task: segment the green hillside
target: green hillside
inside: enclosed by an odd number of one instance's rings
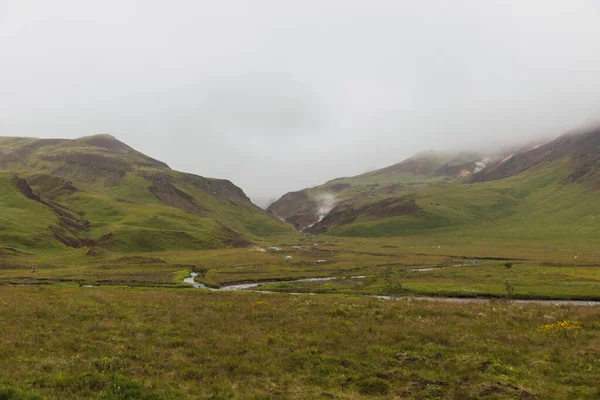
[[[600,237],[598,226],[600,191],[600,147],[600,130],[593,129],[582,132],[568,134],[542,146],[516,153],[492,163],[476,173],[452,179],[438,175],[439,168],[416,168],[413,161],[413,172],[420,171],[423,175],[403,174],[402,190],[383,192],[381,180],[390,178],[389,172],[397,171],[414,158],[394,166],[357,177],[339,180],[352,185],[344,189],[355,193],[349,198],[341,196],[339,203],[319,222],[305,229],[307,233],[354,237],[383,237],[425,235],[430,237],[491,238],[513,241],[525,240],[578,241],[594,241]],[[290,193],[279,200],[271,210],[284,209],[289,200]],[[331,190],[331,181],[323,186],[299,192],[310,195],[319,190]],[[430,152],[428,159],[435,159]],[[443,157],[438,165],[446,161]]]
[[[351,210],[358,216],[353,220],[339,220],[339,215],[349,211],[343,208],[335,210],[322,221],[321,229],[327,229],[330,234],[344,236],[396,236],[420,234],[435,235],[453,235],[476,238],[489,237],[517,241],[522,239],[586,241],[597,240],[600,235],[598,227],[600,192],[586,185],[565,184],[564,180],[568,175],[568,171],[559,161],[549,165],[542,165],[516,176],[498,181],[471,185],[450,183],[435,184],[402,199],[414,206],[407,212],[385,214],[380,210],[385,210],[380,200],[369,205],[381,213],[377,215],[360,212],[365,209]]]
[[[441,152],[429,151],[420,153],[408,159],[389,167],[352,177],[337,178],[321,185],[296,192],[290,192],[269,206],[268,211],[293,224],[300,230],[306,229],[316,223],[335,206],[348,204],[363,205],[392,196],[400,196],[415,192],[433,183],[453,180],[472,174],[477,168],[477,161],[482,158],[479,154],[467,152]]]
[[[225,180],[211,179],[172,170],[165,164],[142,154],[108,135],[97,135],[74,140],[56,139],[0,138],[0,246],[27,251],[49,251],[70,248],[88,247],[95,250],[140,251],[179,249],[202,249],[229,246],[245,246],[266,236],[290,233],[290,228],[254,205],[240,188]]]

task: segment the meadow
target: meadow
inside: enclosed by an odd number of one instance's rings
[[[476,240],[432,234],[394,238],[349,238],[330,236],[283,236],[265,239],[245,248],[135,252],[91,251],[85,248],[33,253],[0,248],[0,399],[177,399],[181,398],[322,399],[400,398],[415,399],[596,399],[600,394],[600,308],[512,303],[510,299],[573,299],[600,300],[600,268],[598,249],[592,242],[512,241],[491,238]],[[197,271],[197,280],[214,288],[242,282],[281,281],[262,285],[252,291],[218,292],[192,288],[182,280]],[[455,303],[426,301],[401,301],[401,297],[422,296],[491,297],[488,303]],[[290,280],[313,277],[338,277],[329,281],[294,282]],[[372,295],[393,295],[398,300],[382,300]],[[263,291],[319,294],[257,293]],[[509,297],[506,281],[514,287]]]
[[[0,399],[72,398],[125,399],[226,398],[275,399],[444,398],[471,399],[530,399],[534,398],[595,399],[600,395],[600,326],[596,307],[517,306],[501,300],[486,304],[450,304],[423,302],[389,301],[363,297],[333,296],[302,296],[245,292],[224,293],[190,289],[110,287],[79,287],[50,285],[41,287],[0,286],[0,318],[5,322],[0,328]]]
[[[309,228],[301,232],[255,206],[239,187],[228,181],[179,172],[106,134],[74,139],[0,138],[0,400],[39,399],[177,399],[181,398],[300,399],[406,398],[411,399],[600,399],[600,306],[600,266],[597,156],[592,151],[598,143],[596,131],[586,136],[562,138],[544,154],[555,154],[543,163],[540,154],[511,158],[497,181],[469,180],[460,169],[471,155],[424,153],[394,166],[355,177],[338,179],[282,198],[281,210],[291,213],[287,221]],[[338,203],[319,223],[313,209],[325,190]],[[524,300],[580,300],[583,306],[533,302]],[[245,283],[257,285],[246,291],[226,291],[228,286]]]
[[[68,283],[84,285],[115,285],[181,287],[186,286],[182,281],[193,272],[199,272],[198,281],[215,288],[236,283],[291,280],[328,277],[339,278],[325,282],[286,283],[264,286],[270,290],[307,292],[382,295],[390,294],[390,281],[402,287],[402,294],[468,297],[509,297],[516,298],[600,300],[600,251],[594,243],[544,242],[510,242],[490,239],[471,242],[465,239],[423,235],[403,238],[345,238],[321,236],[284,236],[248,247],[205,250],[184,250],[134,253],[92,252],[85,248],[37,254],[14,254],[7,251],[0,258],[0,284],[51,284]],[[507,283],[514,289],[507,292]],[[342,279],[352,277],[365,277],[360,279]]]

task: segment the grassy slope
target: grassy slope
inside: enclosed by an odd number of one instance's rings
[[[385,197],[382,188],[387,188],[397,194],[403,194],[410,193],[431,183],[441,181],[446,177],[442,176],[432,176],[432,172],[436,169],[452,161],[458,155],[455,153],[448,153],[431,151],[418,154],[402,163],[386,168],[352,177],[345,177],[332,180],[322,185],[306,190],[312,198],[324,192],[329,193],[334,193],[339,202],[343,202],[360,195],[363,202],[365,198],[377,199]],[[414,159],[423,160],[427,160],[430,167],[426,169],[428,173],[419,173],[416,171],[410,171],[410,167],[402,168],[403,163],[409,162]],[[342,184],[347,184],[352,186],[336,192],[330,188],[335,185],[339,185]]]
[[[1,172],[0,173],[0,244],[4,246],[11,246],[27,248],[61,248],[63,246],[56,242],[47,231],[47,227],[58,222],[56,215],[42,205],[32,200],[26,199],[16,187],[14,183],[14,174]]]
[[[600,326],[595,308],[513,306],[500,301],[492,304],[451,304],[420,302],[388,302],[376,299],[244,293],[207,293],[191,290],[46,287],[42,288],[0,287],[0,319],[12,322],[0,328],[0,395],[10,399],[20,399],[16,393],[53,399],[88,398],[115,399],[242,398],[246,399],[381,398],[408,398],[505,399],[526,398],[597,399],[599,395]],[[545,332],[542,326],[566,320],[579,322],[581,329]]]
[[[291,233],[289,228],[244,200],[229,200],[192,185],[185,175],[169,169],[164,165],[128,148],[107,149],[88,143],[87,138],[38,146],[35,139],[0,138],[0,151],[20,151],[24,154],[2,165],[3,171],[0,176],[0,200],[2,224],[1,245],[24,249],[31,248],[53,251],[59,249],[65,250],[65,246],[55,240],[48,227],[59,225],[57,216],[45,206],[25,197],[15,188],[13,177],[18,176],[27,180],[35,192],[89,221],[91,225],[90,230],[74,233],[77,237],[96,239],[108,233],[116,235],[109,247],[115,251],[141,251],[175,249],[196,249],[222,247],[238,236],[250,241],[260,241],[262,236]],[[186,193],[202,210],[201,215],[194,215],[162,203],[148,190],[152,183],[149,177],[158,175],[166,177],[177,189]],[[60,189],[53,174],[56,170],[80,190],[75,192]],[[85,164],[88,157],[103,157],[92,162]],[[230,183],[223,181],[222,186],[229,188]]]
[[[563,160],[548,164],[544,164],[513,177],[499,181],[467,185],[448,183],[434,184],[416,193],[416,202],[422,211],[417,215],[395,217],[377,220],[360,219],[351,224],[339,227],[331,231],[332,235],[351,236],[400,236],[424,234],[443,238],[447,235],[476,238],[486,237],[511,241],[527,240],[572,241],[595,241],[600,234],[596,221],[600,213],[595,205],[600,198],[600,192],[582,184],[562,184],[569,171]]]
[[[398,196],[409,194],[429,185],[450,178],[442,173],[437,173],[438,168],[462,164],[466,160],[478,158],[473,154],[429,151],[418,154],[404,161],[389,167],[356,176],[339,178],[329,181],[322,185],[287,194],[271,205],[268,210],[294,224],[301,229],[316,221],[315,215],[320,214],[319,210],[323,203],[323,195],[331,196],[336,204],[350,204],[358,206],[386,198],[391,195]],[[308,218],[299,216],[314,215]]]

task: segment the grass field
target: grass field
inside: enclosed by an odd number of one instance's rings
[[[242,191],[229,182],[179,173],[110,137],[98,136],[71,141],[36,141],[32,139],[0,139],[0,150],[9,155],[0,174],[0,323],[0,400],[47,398],[144,399],[212,398],[297,399],[411,398],[416,399],[598,399],[600,395],[600,308],[512,303],[511,299],[561,299],[600,300],[600,266],[598,192],[589,181],[566,185],[569,170],[562,159],[501,181],[470,185],[442,182],[437,177],[393,175],[375,188],[369,176],[329,182],[329,186],[354,183],[339,194],[352,206],[333,215],[328,235],[303,235],[252,205]],[[196,280],[212,288],[247,282],[263,283],[251,292],[222,292],[191,288],[184,279],[197,272]],[[491,297],[486,303],[384,300],[374,296]],[[386,201],[395,194],[409,197],[396,203]],[[306,278],[334,278],[326,281],[294,281]],[[351,207],[367,207],[354,215]],[[366,196],[357,196],[365,188],[370,188]],[[380,201],[383,208],[368,208]]]
[[[453,241],[434,237],[416,236],[407,238],[363,239],[307,236],[303,237],[283,237],[271,242],[264,241],[261,246],[193,251],[172,251],[133,253],[100,252],[92,255],[84,248],[53,253],[16,255],[7,253],[0,257],[0,284],[36,284],[63,283],[103,285],[164,286],[184,286],[183,279],[193,271],[203,272],[196,280],[213,287],[235,283],[301,279],[299,278],[367,276],[363,279],[339,279],[323,282],[289,283],[265,286],[270,290],[382,295],[390,294],[389,279],[400,284],[404,294],[460,296],[507,296],[507,281],[513,288],[512,298],[567,299],[600,300],[600,252],[595,245],[546,242],[509,242],[492,240],[470,243],[459,238]]]
[[[167,399],[200,397],[205,398],[305,399],[322,398],[415,398],[500,399],[529,398],[596,399],[600,394],[600,326],[596,308],[532,306],[519,307],[498,301],[489,305],[390,301],[366,298],[245,293],[208,293],[192,289],[41,287],[0,287],[0,318],[10,322],[0,326],[0,398],[14,399],[29,398]]]

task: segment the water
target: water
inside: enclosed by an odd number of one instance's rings
[[[198,274],[192,272],[190,277],[184,279],[185,283],[189,284],[195,288],[207,289],[213,291],[230,291],[245,290],[255,288],[262,284],[307,282],[328,281],[340,279],[363,279],[367,276],[333,277],[309,278],[284,281],[267,281],[248,283],[228,285],[217,288],[210,288],[203,284],[195,281],[194,279]],[[489,303],[494,300],[487,298],[467,298],[445,297],[416,297],[418,296],[404,297],[381,296],[373,295],[362,295],[366,297],[372,297],[387,300],[422,301],[462,303]],[[600,306],[600,301],[558,300],[512,300],[511,303],[516,305],[531,304],[535,304],[555,306]],[[320,293],[288,293],[296,295],[316,295]],[[272,293],[265,291],[261,291],[257,293]]]
[[[369,296],[388,300],[424,301],[460,303],[483,303],[488,304],[495,299],[483,298],[463,298],[441,297],[402,297],[380,296]],[[519,305],[530,304],[534,304],[558,306],[600,306],[600,302],[596,301],[561,300],[511,300],[509,303]]]
[[[226,285],[222,286],[219,288],[211,288],[199,282],[196,282],[194,278],[199,274],[195,273],[191,273],[191,276],[185,279],[184,278],[184,282],[191,285],[195,288],[199,288],[206,289],[214,291],[232,291],[249,289],[258,287],[258,286],[263,284],[282,283],[312,282],[319,281],[328,281],[338,279],[344,279],[346,278],[334,277],[309,278],[281,281],[283,280],[264,281],[238,284]],[[350,277],[356,279],[364,278],[364,276]]]
[[[466,266],[466,264],[454,264],[452,265],[435,267],[423,268],[415,268],[411,269],[411,271],[416,272],[425,272],[435,270],[448,268],[453,267],[459,267]]]

